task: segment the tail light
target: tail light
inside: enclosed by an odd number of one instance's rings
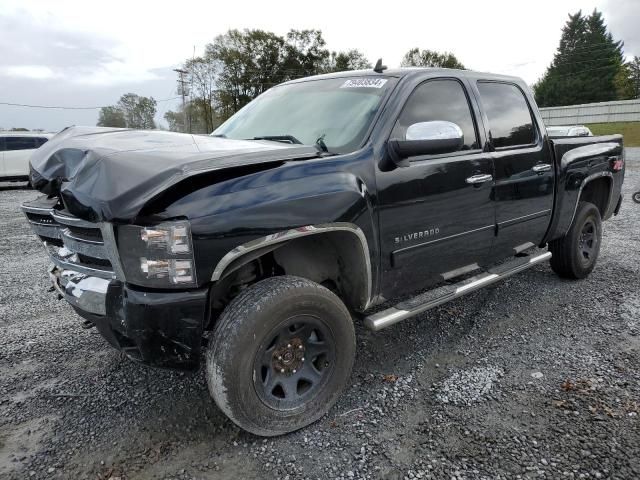
[[[624,167],[624,158],[621,156],[614,156],[609,158],[610,165],[611,169],[613,172],[617,172],[621,171]]]

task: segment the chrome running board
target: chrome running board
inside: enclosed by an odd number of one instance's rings
[[[510,276],[525,270],[551,258],[551,252],[547,252],[533,257],[520,257],[492,268],[485,272],[455,284],[447,285],[425,292],[411,299],[407,300],[387,309],[368,316],[364,320],[366,326],[375,332],[401,321],[419,314],[452,300],[504,279]]]

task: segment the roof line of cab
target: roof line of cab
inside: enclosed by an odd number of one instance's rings
[[[376,72],[372,69],[335,72],[317,75],[290,80],[281,84],[284,85],[324,79],[352,77],[384,77],[401,78],[415,76],[439,76],[462,77],[475,79],[494,80],[501,80],[519,83],[523,81],[518,77],[506,75],[467,70],[429,67],[410,67],[406,68],[389,69],[382,72]]]
[[[52,137],[56,133],[46,132],[22,131],[4,131],[0,130],[0,136],[5,137],[17,136],[22,137]]]

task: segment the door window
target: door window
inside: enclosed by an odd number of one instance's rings
[[[488,118],[492,141],[495,148],[529,145],[535,143],[536,135],[530,111],[526,100],[522,92],[516,85],[504,83],[490,82],[478,82],[478,88],[485,111]]]
[[[405,134],[408,127],[415,123],[431,121],[447,121],[457,124],[463,132],[464,138],[463,150],[470,150],[479,148],[475,126],[468,99],[462,84],[456,80],[450,79],[428,81],[420,85],[412,92],[405,105],[392,132],[392,138],[405,138]]]
[[[35,147],[38,148],[48,141],[48,138],[44,137],[36,137],[35,140]]]
[[[10,137],[5,137],[5,151],[24,150],[33,149],[37,148],[36,146],[35,137],[22,137],[12,136]]]

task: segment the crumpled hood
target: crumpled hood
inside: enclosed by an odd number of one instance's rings
[[[311,146],[280,144],[275,142],[235,140],[206,136],[157,131],[145,131],[92,127],[71,127],[60,132],[36,151],[31,158],[31,182],[35,188],[49,195],[59,195],[72,214],[90,221],[132,220],[138,214],[144,205],[170,187],[193,176],[212,171],[257,164],[319,157],[317,149]]]

